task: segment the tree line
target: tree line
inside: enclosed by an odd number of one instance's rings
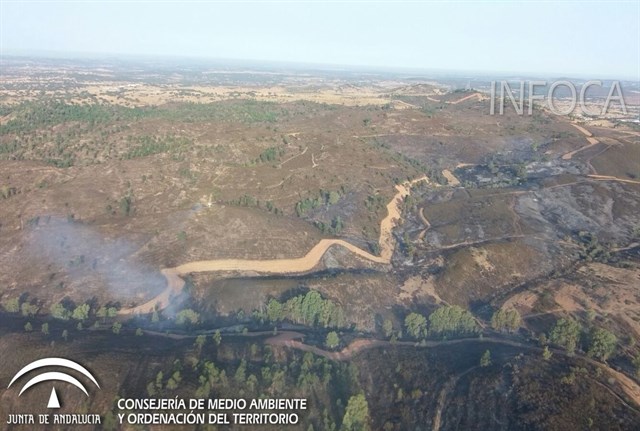
[[[339,189],[340,190],[330,191],[321,189],[317,195],[308,197],[296,202],[295,207],[295,212],[298,217],[303,217],[308,211],[323,206],[328,206],[336,204],[344,196],[345,192],[344,186]]]
[[[291,298],[284,302],[272,298],[267,304],[265,314],[267,319],[271,322],[275,323],[285,321],[312,326],[321,326],[327,328],[340,328],[348,326],[344,311],[341,306],[327,299],[325,299],[316,291],[310,291],[303,295],[299,295]]]
[[[447,305],[437,309],[427,317],[419,313],[413,312],[409,314],[405,317],[404,325],[409,336],[415,339],[423,339],[429,336],[438,337],[454,337],[475,335],[479,333],[480,329],[471,313],[456,305]]]
[[[576,320],[568,317],[559,319],[554,326],[549,335],[549,341],[564,348],[569,354],[573,354],[579,348],[583,347],[586,351],[587,356],[606,361],[616,350],[618,340],[614,334],[606,329],[593,325],[589,328],[585,328]]]

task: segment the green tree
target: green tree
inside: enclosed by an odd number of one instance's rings
[[[336,215],[332,220],[331,225],[331,227],[334,233],[339,234],[344,228],[344,223],[340,216]]]
[[[112,332],[117,335],[118,334],[120,333],[122,328],[122,324],[119,322],[114,322],[112,326]]]
[[[158,323],[160,319],[158,311],[154,309],[153,314],[152,312],[151,322],[154,323]]]
[[[247,378],[246,383],[248,390],[253,393],[258,385],[258,380],[256,376],[252,374],[250,374]]]
[[[456,305],[448,305],[439,308],[429,316],[430,332],[440,335],[468,335],[478,333],[478,328],[474,318],[471,313]]]
[[[547,361],[551,358],[553,354],[550,350],[548,346],[545,346],[543,350],[543,359]]]
[[[33,329],[32,324],[29,322],[27,322],[24,326],[25,331],[27,332],[31,332]]]
[[[336,431],[336,425],[329,413],[328,409],[326,407],[323,411],[323,425],[322,429],[326,431]]]
[[[426,337],[427,333],[427,320],[423,315],[413,312],[406,316],[405,321],[405,326],[409,335],[417,339],[421,338]]]
[[[20,305],[21,312],[24,317],[28,317],[33,316],[38,312],[39,308],[36,304],[32,304],[28,302],[25,302]]]
[[[606,361],[615,351],[617,343],[617,338],[614,334],[607,330],[602,328],[595,328],[590,335],[590,343],[587,355],[603,361]]]
[[[178,312],[175,319],[176,323],[180,325],[188,324],[197,325],[200,319],[200,314],[191,309],[185,309]]]
[[[122,197],[120,201],[120,209],[123,215],[128,216],[131,214],[132,210],[132,201],[131,196],[127,195],[127,196]]]
[[[386,338],[390,338],[393,333],[393,323],[390,319],[385,319],[382,326],[383,332]]]
[[[482,367],[486,367],[490,365],[491,363],[491,354],[489,350],[486,350],[483,354],[480,360],[480,366]]]
[[[83,304],[78,306],[74,309],[74,310],[71,317],[75,320],[83,321],[89,318],[90,307],[89,304]]]
[[[56,303],[51,306],[50,310],[51,316],[57,319],[66,320],[70,318],[71,313],[65,308],[63,304],[59,303]]]
[[[166,389],[173,390],[177,389],[179,385],[182,380],[181,374],[179,370],[176,370],[168,380],[166,385]]]
[[[267,315],[268,319],[272,322],[277,322],[283,319],[282,308],[283,310],[282,304],[275,299],[271,299],[267,305]]]
[[[135,336],[142,336],[144,335],[144,331],[141,328],[137,328],[135,332]]]
[[[329,300],[325,299],[316,291],[310,291],[303,295],[299,295],[291,298],[282,304],[274,299],[268,301],[266,315],[273,322],[284,320],[289,320],[295,323],[299,323],[312,326],[321,325],[326,328],[331,327],[344,327],[346,324],[346,318],[342,307]]]
[[[517,310],[513,309],[509,310],[499,309],[493,315],[491,321],[491,326],[496,330],[501,331],[506,330],[510,332],[514,332],[521,326],[522,320],[520,315]]]
[[[66,342],[68,339],[68,329],[67,331],[66,329],[62,331],[62,337]]]
[[[205,335],[198,335],[195,340],[194,344],[200,352],[200,349],[201,351],[203,347],[206,342],[206,338]]]
[[[540,334],[538,338],[538,343],[543,346],[548,344],[548,340],[547,336],[544,332]]]
[[[107,307],[103,306],[101,307],[100,307],[96,313],[96,316],[99,318],[103,319],[103,322],[105,318],[106,320],[107,314]]]
[[[245,360],[243,358],[240,363],[234,375],[234,380],[239,384],[244,384],[246,377],[246,370],[247,364]]]
[[[563,318],[557,322],[552,330],[549,338],[551,342],[564,347],[568,353],[573,354],[578,344],[581,331],[581,327],[579,323],[570,318]]]
[[[21,310],[20,309],[20,302],[18,297],[14,297],[16,298],[10,298],[3,301],[2,304],[3,308],[8,312],[12,313],[16,313]]]
[[[49,324],[47,323],[43,323],[41,327],[41,332],[45,335],[49,335]]]
[[[369,410],[367,401],[364,394],[357,394],[349,398],[343,419],[341,429],[343,431],[362,431],[369,430]]]
[[[257,344],[253,343],[250,346],[250,351],[251,357],[256,357],[258,353],[259,349]]]
[[[219,346],[222,340],[222,336],[219,330],[216,330],[213,335],[213,339],[216,346]]]
[[[156,374],[155,384],[157,389],[161,390],[163,387],[163,383],[164,375],[162,371],[159,371],[157,375]]]
[[[166,388],[170,390],[174,390],[178,388],[178,382],[177,382],[171,377],[167,380]]]
[[[328,202],[330,205],[334,205],[335,204],[339,201],[340,197],[340,195],[339,193],[335,191],[330,191],[328,197]]]
[[[298,312],[299,313],[303,323],[314,326],[318,322],[320,313],[322,309],[322,306],[324,301],[319,292],[311,290],[302,299]]]
[[[332,331],[328,333],[325,341],[325,345],[330,349],[334,349],[340,344],[340,340],[338,334],[334,331]]]

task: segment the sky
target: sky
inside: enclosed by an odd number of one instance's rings
[[[612,78],[640,80],[640,1],[620,2],[483,1],[467,2],[267,2],[211,2],[203,1],[161,2],[139,1],[33,2],[0,0],[0,54],[58,53],[73,56],[81,53],[195,57],[219,59],[265,60],[303,63],[482,72],[526,73],[550,76],[584,77],[589,79]]]

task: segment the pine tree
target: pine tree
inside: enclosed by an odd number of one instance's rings
[[[334,331],[332,331],[327,334],[325,345],[330,349],[334,349],[340,344],[340,340],[338,334]]]
[[[483,354],[480,360],[480,366],[482,367],[486,367],[490,365],[491,363],[491,354],[489,350],[486,350]]]

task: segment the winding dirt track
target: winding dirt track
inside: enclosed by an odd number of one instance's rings
[[[306,344],[302,341],[306,335],[295,331],[283,331],[274,336],[267,338],[266,343],[275,346],[291,348],[315,354],[334,361],[348,361],[360,352],[374,348],[381,347],[408,346],[421,348],[416,342],[410,341],[401,341],[391,342],[387,340],[364,338],[355,339],[340,351],[328,351],[316,346]],[[612,368],[606,363],[602,363],[586,356],[580,355],[581,359],[601,369],[615,379],[619,385],[619,389],[623,391],[636,406],[629,405],[616,391],[596,380],[594,381],[615,396],[627,407],[637,411],[640,404],[640,386],[635,381],[624,374]],[[433,340],[426,341],[422,348],[432,348],[443,346],[467,343],[478,343],[501,344],[523,349],[539,354],[543,351],[541,347],[524,343],[519,341],[493,337],[485,337],[481,338],[467,338],[437,341]],[[172,334],[165,332],[144,331],[147,334],[174,339],[194,339],[198,336],[194,334]],[[438,403],[438,409],[442,410],[448,394],[455,384],[455,380],[450,386],[444,388],[444,393],[439,394]],[[260,331],[233,335],[240,337],[249,337],[268,336],[274,333],[271,331]],[[551,351],[555,354],[563,356],[570,356],[565,350],[552,348]],[[478,367],[472,368],[455,377],[456,380]],[[439,429],[439,418],[435,422],[438,426],[434,426],[434,431]]]
[[[340,351],[327,351],[315,346],[305,344],[300,340],[304,338],[304,334],[292,331],[286,331],[268,339],[266,343],[277,346],[282,346],[316,354],[335,361],[346,361],[362,351],[378,347],[409,346],[416,346],[416,342],[406,341],[398,341],[394,343],[385,340],[373,339],[356,339]],[[619,387],[636,405],[640,407],[640,386],[626,375],[612,368],[608,364],[599,362],[586,356],[581,356],[581,359],[605,371],[619,383]],[[542,347],[534,346],[517,341],[493,337],[485,337],[483,338],[470,338],[439,341],[426,341],[423,347],[430,348],[467,343],[486,343],[501,344],[536,352],[542,352]],[[443,407],[448,392],[459,378],[478,367],[474,367],[457,376],[450,387],[445,389],[439,398],[439,410]],[[638,412],[637,407],[630,405],[609,387],[602,385],[628,407]],[[552,349],[553,353],[564,356],[570,356],[567,352],[561,349]],[[439,429],[440,418],[436,418],[437,427],[433,426],[435,430]]]
[[[594,138],[592,133],[583,127],[573,123],[570,124],[584,134],[589,144],[569,152],[560,157],[564,160],[570,160],[575,154],[584,150],[600,143],[601,142]]]
[[[590,174],[586,176],[588,177],[595,180],[606,181],[614,181],[626,183],[631,184],[640,184],[640,181],[627,179],[620,178],[612,176]]]
[[[418,239],[422,241],[424,238],[431,225],[427,218],[425,217],[424,212],[424,207],[420,207],[419,212],[419,217],[424,226],[424,228],[420,233],[418,237]]]
[[[186,282],[179,276],[191,273],[222,271],[252,271],[264,274],[294,274],[307,272],[313,269],[320,261],[328,249],[333,246],[340,246],[363,258],[376,263],[389,264],[394,251],[395,243],[392,233],[393,228],[396,222],[401,216],[401,207],[404,198],[410,194],[411,185],[428,180],[425,175],[417,179],[396,186],[397,192],[387,206],[388,215],[381,221],[379,242],[380,250],[380,256],[376,256],[341,239],[322,239],[304,256],[299,258],[258,260],[224,259],[191,262],[172,268],[165,268],[160,271],[167,280],[167,287],[162,293],[149,301],[136,307],[121,309],[119,314],[128,315],[152,312],[154,308],[163,309],[169,305],[172,296],[181,292]]]

